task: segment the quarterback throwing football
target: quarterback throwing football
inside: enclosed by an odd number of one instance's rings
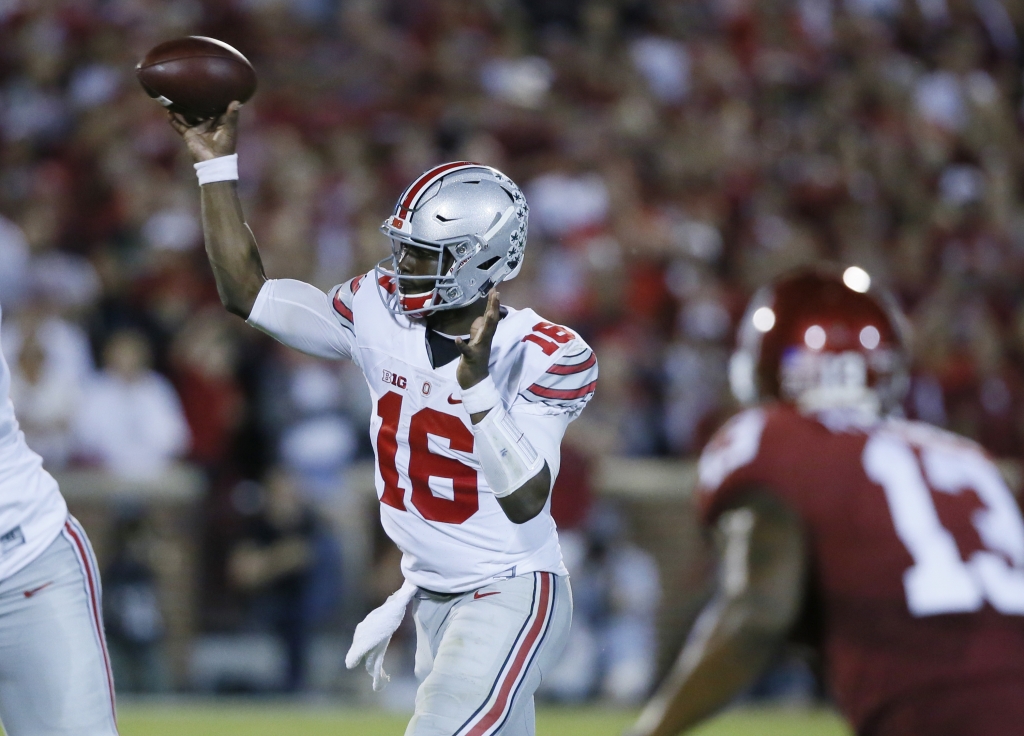
[[[237,177],[235,142],[238,107],[235,103],[223,117],[191,127],[172,117],[197,163],[207,250],[223,303],[231,311],[289,346],[323,358],[350,359],[363,370],[375,406],[370,428],[377,461],[376,485],[384,528],[403,553],[404,586],[358,627],[347,664],[364,660],[377,688],[385,677],[381,665],[387,643],[412,599],[418,640],[415,669],[422,680],[407,735],[534,734],[533,693],[565,643],[571,619],[571,593],[549,507],[549,494],[559,468],[559,445],[565,429],[594,394],[597,364],[590,347],[570,330],[547,322],[531,310],[501,308],[495,286],[520,271],[526,242],[528,207],[518,186],[494,168],[464,161],[435,166],[410,184],[381,228],[391,242],[391,254],[369,272],[324,292],[301,281],[266,279],[254,239],[244,221],[234,182]]]
[[[720,573],[717,595],[701,615],[672,673],[642,714],[630,736],[673,736],[714,712],[760,672],[792,629],[801,627],[820,651],[831,695],[859,736],[1007,736],[1024,733],[1024,530],[1019,508],[996,467],[978,445],[951,433],[894,416],[907,384],[907,355],[902,317],[890,300],[870,288],[870,278],[861,270],[847,270],[843,278],[827,270],[807,269],[780,278],[756,294],[744,318],[730,376],[738,399],[761,403],[732,418],[709,443],[700,458],[698,500],[702,521],[717,528],[720,544]]]

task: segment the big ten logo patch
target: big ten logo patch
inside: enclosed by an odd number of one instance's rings
[[[403,376],[391,372],[391,371],[384,369],[382,376],[382,381],[395,386],[401,389],[405,389],[407,386],[407,379]]]

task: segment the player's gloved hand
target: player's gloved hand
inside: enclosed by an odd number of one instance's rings
[[[406,581],[399,590],[394,593],[379,607],[370,612],[356,627],[352,644],[346,656],[345,662],[348,669],[354,669],[362,660],[373,679],[373,691],[383,690],[390,678],[383,670],[383,661],[390,639],[403,620],[408,604],[417,590],[416,586]]]
[[[204,161],[234,154],[236,150],[238,116],[241,104],[236,101],[230,103],[226,112],[218,117],[206,120],[191,126],[178,114],[168,113],[171,125],[183,138],[195,162]]]
[[[490,373],[488,367],[492,341],[500,316],[500,304],[498,292],[493,287],[488,295],[486,310],[484,314],[473,321],[470,330],[470,338],[468,342],[456,337],[455,344],[461,355],[460,363],[457,368],[456,376],[461,388],[467,389],[483,380]]]

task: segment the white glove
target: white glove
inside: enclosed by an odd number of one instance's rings
[[[399,590],[394,593],[379,607],[370,612],[356,627],[352,644],[346,656],[345,662],[348,669],[353,669],[364,659],[366,669],[373,679],[373,691],[381,691],[390,679],[383,669],[383,662],[388,645],[393,634],[398,628],[404,618],[407,606],[418,588],[406,580]]]

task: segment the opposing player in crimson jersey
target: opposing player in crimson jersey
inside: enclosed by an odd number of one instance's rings
[[[198,163],[206,244],[223,302],[229,310],[286,344],[322,358],[349,358],[363,370],[375,406],[370,428],[377,460],[376,482],[384,528],[401,550],[405,585],[357,628],[347,665],[364,660],[377,688],[386,680],[381,665],[388,641],[413,599],[418,638],[416,669],[422,681],[407,735],[534,734],[533,693],[564,645],[571,617],[571,595],[549,506],[550,491],[559,469],[559,444],[568,423],[578,415],[595,391],[598,364],[590,347],[569,329],[551,324],[531,310],[502,308],[494,286],[520,272],[526,241],[528,209],[520,189],[494,168],[467,162],[447,163],[425,172],[408,187],[382,228],[393,249],[374,269],[324,293],[303,281],[266,279],[253,236],[244,223],[233,180],[237,104],[223,118],[192,127],[171,118]]]
[[[860,736],[986,736],[1024,734],[1024,526],[1018,506],[994,464],[974,442],[927,425],[892,417],[906,385],[905,329],[900,315],[887,299],[871,291],[868,274],[854,267],[840,277],[828,270],[805,270],[783,277],[756,294],[745,316],[730,378],[739,399],[764,402],[735,416],[713,438],[700,458],[697,497],[701,519],[718,532],[720,567],[717,594],[699,618],[676,665],[631,732],[632,736],[671,736],[691,726],[718,709],[761,671],[804,613],[814,620],[828,686],[839,708]]]

